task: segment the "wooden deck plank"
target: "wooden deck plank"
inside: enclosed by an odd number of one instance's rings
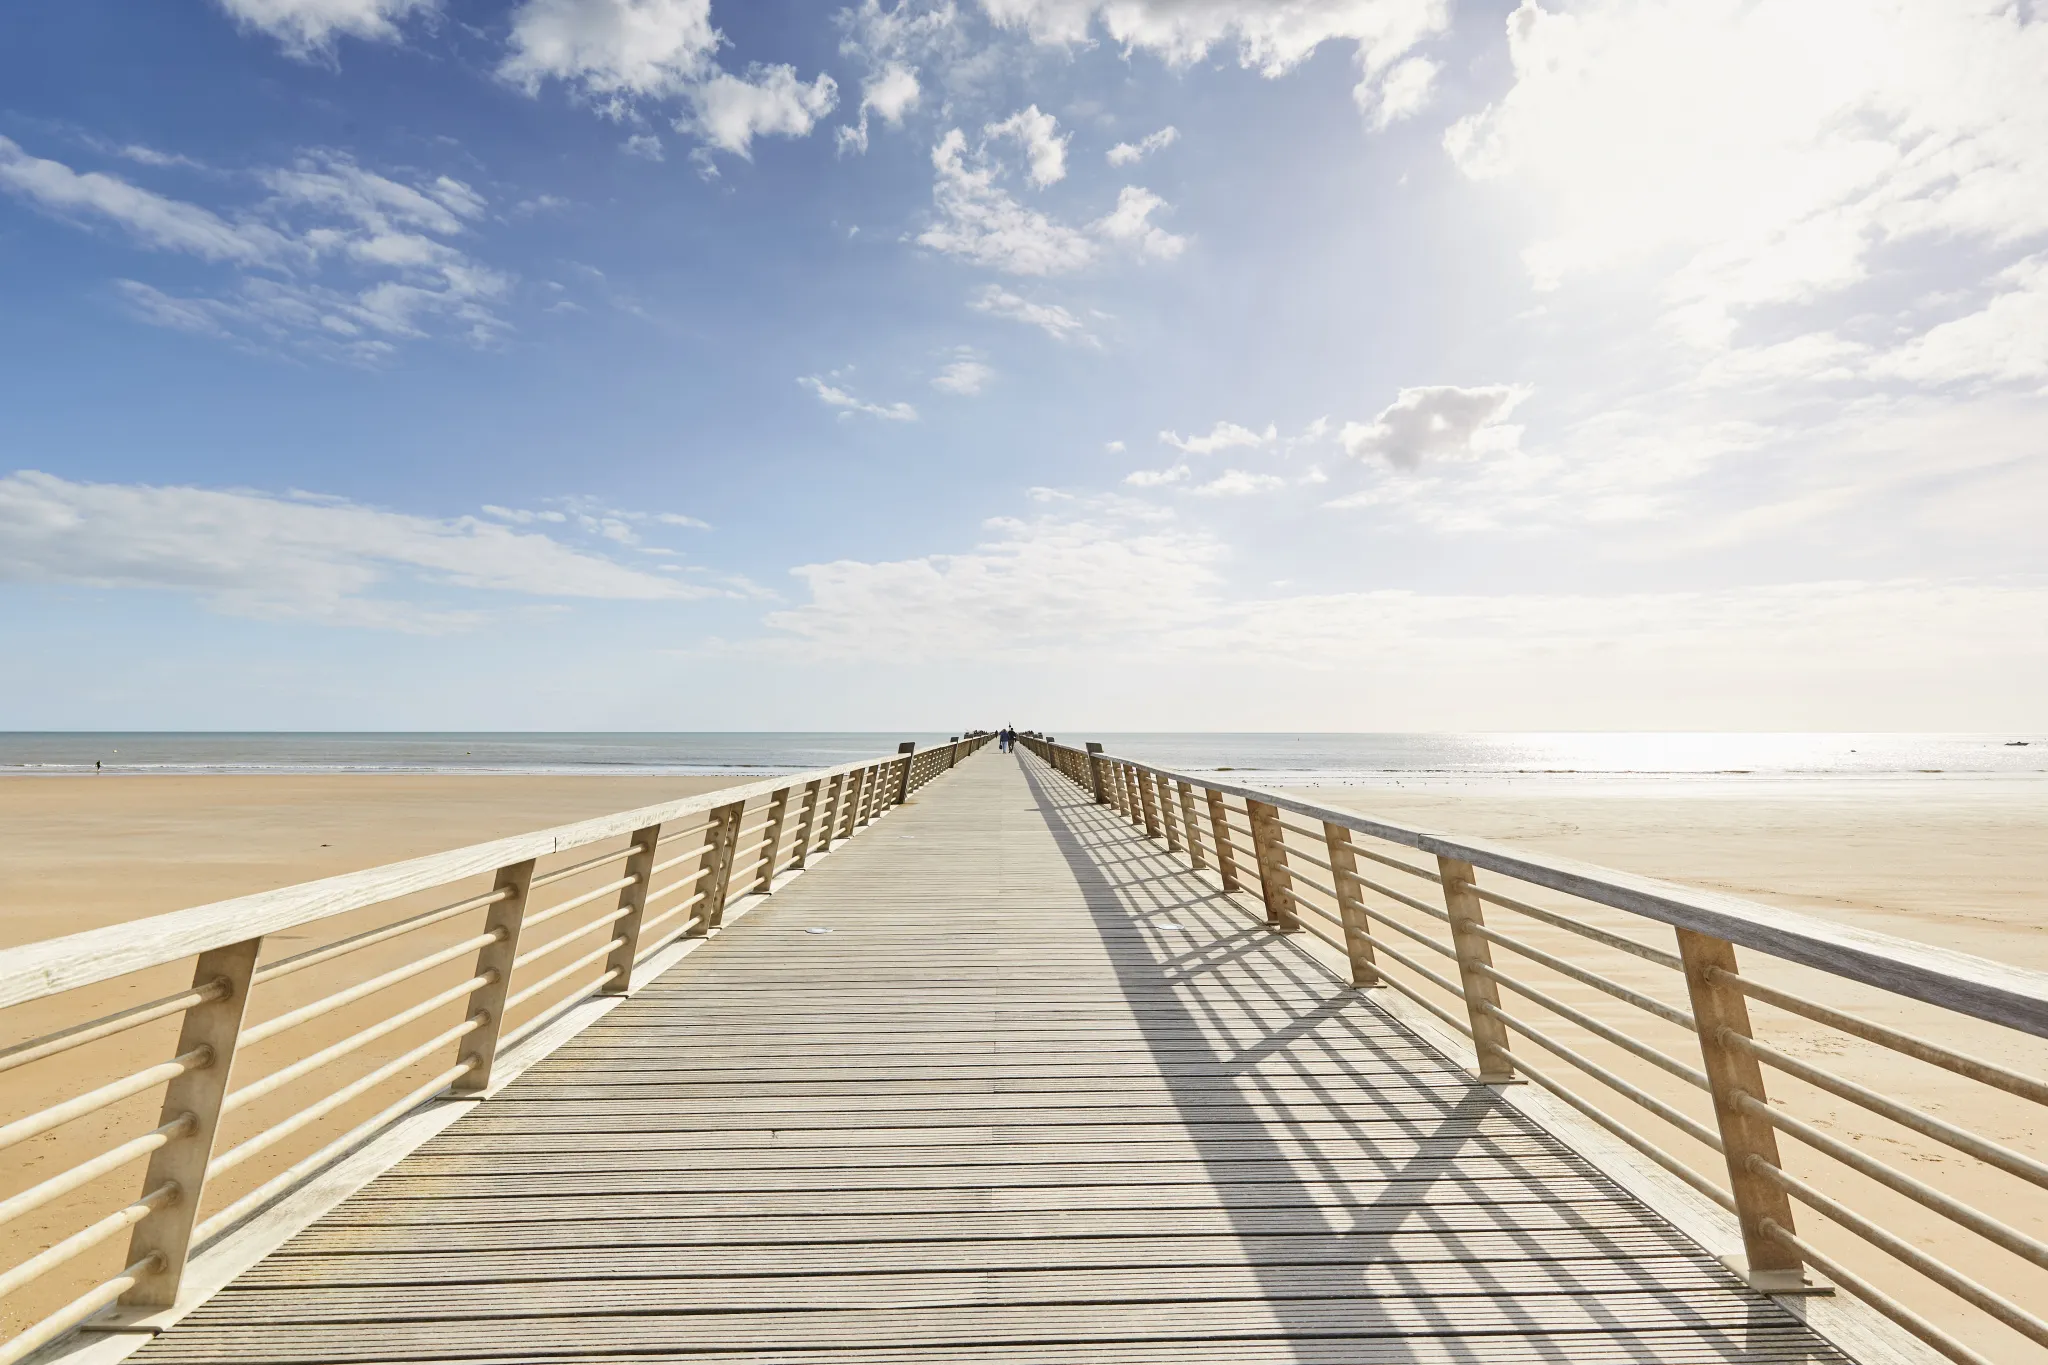
[[[136,1356],[138,1363],[629,1361],[891,1365],[1186,1362],[1242,1365],[1564,1361],[1843,1362],[1843,1358],[1558,1143],[1137,836],[1017,763],[990,753],[946,776],[872,835],[850,843],[267,1259]]]

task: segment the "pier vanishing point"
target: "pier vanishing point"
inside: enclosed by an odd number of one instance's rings
[[[2048,1033],[2048,983],[2040,975],[1750,902],[1386,823],[1279,794],[1028,735],[1010,755],[978,735],[0,952],[1,1069],[38,1068],[41,1101],[0,1118],[0,1150],[29,1158],[0,1193],[8,1241],[0,1287],[46,1307],[0,1358],[162,1365],[581,1361],[828,1365],[1489,1362],[1898,1362],[2034,1359],[2048,1332],[2032,1303],[1953,1266],[1902,1217],[1934,1219],[2028,1268],[2048,1268],[2048,1247],[2004,1208],[1968,1205],[1915,1162],[1843,1140],[1797,1098],[1823,1091],[2026,1190],[2048,1188],[2041,1162],[1769,1041],[1782,1018],[2036,1106],[2048,1100],[2039,1077],[1898,1023],[1951,1015],[2034,1044]],[[1852,1014],[1783,984],[1803,972],[1846,980],[1900,1007]]]

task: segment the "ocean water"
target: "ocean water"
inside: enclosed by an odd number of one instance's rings
[[[2048,734],[1670,733],[1097,733],[1056,735],[1064,743],[1095,739],[1114,752],[1189,771],[1233,771],[1253,785],[1490,781],[1583,783],[2004,777],[2048,775]],[[803,770],[894,751],[899,741],[944,742],[949,734],[884,732],[520,733],[0,733],[0,775],[90,774],[97,760],[108,773],[389,773],[428,772],[656,775],[743,774]]]

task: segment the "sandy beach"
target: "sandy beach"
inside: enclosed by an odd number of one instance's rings
[[[1988,780],[1939,782],[1694,783],[1681,787],[1527,787],[1502,782],[1302,789],[1301,795],[1406,822],[1492,839],[1720,890],[2018,964],[2048,969],[2048,782]],[[0,821],[9,831],[8,856],[0,862],[0,933],[8,944],[31,941],[718,787],[743,779],[355,775],[73,778],[0,780]],[[1759,1034],[2027,1152],[2048,1156],[2022,1105],[1761,1009]],[[1827,1096],[1774,1081],[1773,1090],[1828,1129],[2037,1234],[2048,1231],[2048,1209],[2035,1193]],[[2039,1045],[1758,959],[1744,969],[2039,1073]],[[1860,1204],[2007,1293],[2025,1294],[2030,1274],[1898,1197],[1863,1187]],[[0,1196],[154,1121],[151,1106],[130,1104],[67,1129],[5,1176]],[[62,1018],[34,1006],[0,1015],[9,1034],[35,1033],[177,987],[179,970],[133,977],[64,1003]],[[1513,930],[1674,1003],[1683,993],[1660,969],[1536,925]],[[1684,1057],[1692,1040],[1574,982],[1514,969],[1575,1005]],[[5,1304],[4,1327],[16,1328],[53,1308],[119,1252],[112,1246]],[[1693,1092],[1567,1025],[1557,1032],[1675,1103],[1699,1111]],[[35,1066],[0,1078],[0,1116],[68,1093],[64,1077]],[[63,1202],[10,1228],[15,1246],[32,1249],[68,1232],[99,1204]],[[249,1162],[223,1197],[268,1177],[317,1144],[314,1133]],[[308,972],[258,1003],[266,1016],[335,988],[341,979]],[[307,1032],[304,1047],[343,1037],[365,1020],[344,1011]],[[1670,934],[1615,914],[1597,922],[1665,946]],[[143,1066],[160,1057],[166,1037],[136,1035],[124,1058]],[[1938,1314],[1942,1307],[1911,1275],[1879,1276]],[[1845,1241],[1811,1217],[1800,1225],[1831,1246]],[[354,964],[355,976],[405,959],[397,955]],[[108,1182],[107,1190],[131,1190],[140,1165]],[[1794,1170],[1820,1166],[1788,1143]],[[1711,1170],[1712,1154],[1696,1148],[1684,1155]],[[356,1110],[341,1110],[320,1132],[331,1133]]]

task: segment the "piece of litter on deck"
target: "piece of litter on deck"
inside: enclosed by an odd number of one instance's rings
[[[1161,929],[1188,931],[1192,932],[1191,927],[1175,923],[1165,922],[1160,922],[1154,926]]]
[[[807,927],[802,931],[811,934],[828,934],[834,932],[832,928],[816,927]]]

